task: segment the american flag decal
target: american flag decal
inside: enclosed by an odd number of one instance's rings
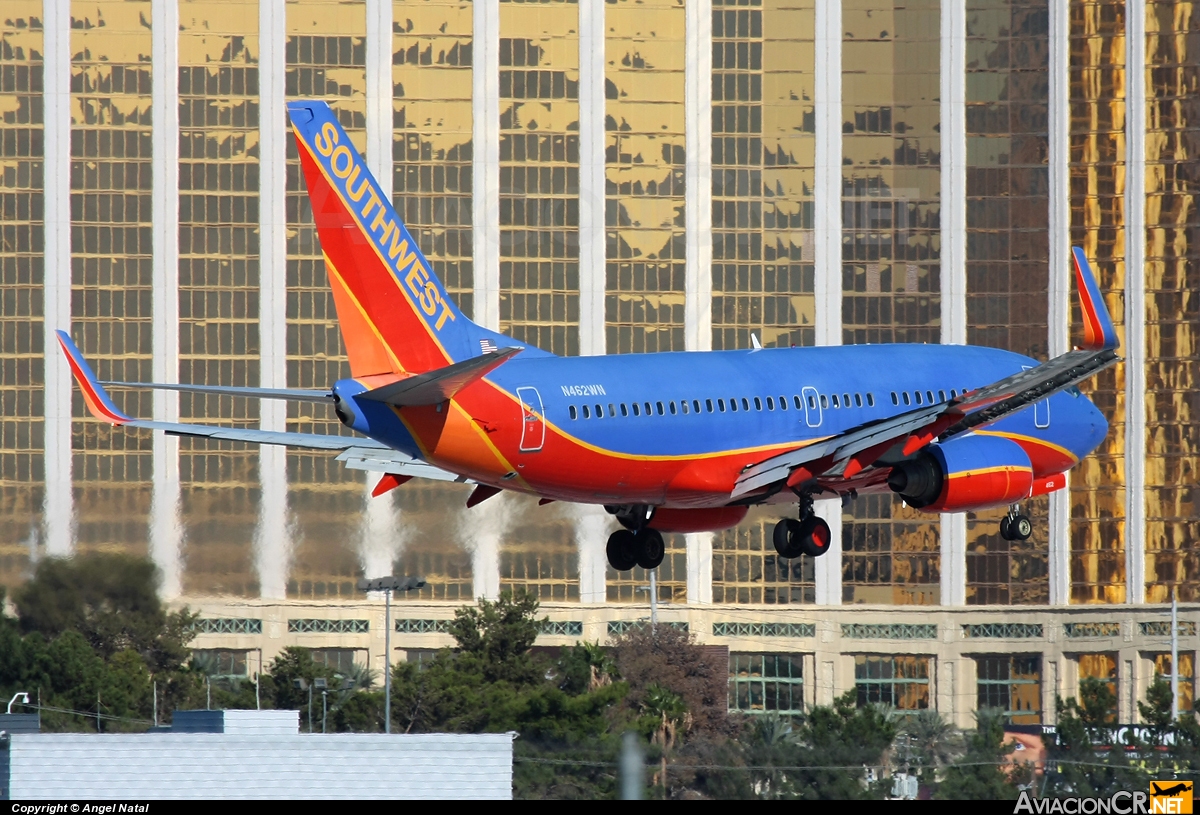
[[[498,350],[496,344],[489,339],[480,339],[479,342],[482,353],[486,354],[495,352]]]

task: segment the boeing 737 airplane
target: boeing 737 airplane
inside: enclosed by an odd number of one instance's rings
[[[665,556],[662,533],[719,530],[739,523],[753,504],[799,505],[774,527],[774,546],[784,558],[821,555],[830,549],[830,527],[813,512],[813,499],[895,492],[910,506],[932,513],[1010,507],[999,528],[1005,539],[1027,539],[1033,530],[1019,502],[1064,487],[1066,472],[1106,437],[1107,420],[1074,385],[1117,361],[1118,339],[1083,251],[1072,252],[1085,329],[1083,346],[1044,363],[1011,352],[983,347],[906,344],[559,357],[475,324],[457,308],[325,102],[302,101],[287,105],[352,375],[321,391],[156,383],[99,382],[66,332],[57,333],[92,415],[116,426],[156,429],[172,434],[337,451],[346,466],[381,473],[375,496],[417,477],[471,483],[470,508],[506,489],[553,501],[601,504],[620,524],[606,545],[614,569],[656,568]],[[158,422],[131,418],[115,408],[104,386],[326,402],[356,436],[335,436]]]

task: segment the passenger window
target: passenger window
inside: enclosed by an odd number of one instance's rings
[[[577,408],[573,405],[569,406],[569,411],[570,419],[576,420],[578,416]]]
[[[608,407],[609,411],[609,417],[616,417],[616,411],[615,407],[613,403],[609,403]]]
[[[682,413],[685,415],[689,414],[689,404],[687,400],[681,400],[680,407],[681,405]]]
[[[907,406],[911,404],[910,397],[908,392],[901,392],[903,400],[903,404]]]
[[[822,409],[828,409],[828,400],[826,396],[822,394],[820,397],[820,401]]]
[[[787,401],[785,396],[780,396],[778,400],[780,409],[787,411]]]
[[[958,393],[955,389],[951,389],[950,393],[952,398],[957,398],[958,394]]]
[[[914,395],[917,406],[922,404],[922,395],[920,391],[916,391]]]
[[[639,408],[639,404],[635,402],[632,405],[632,411],[634,416],[636,417],[640,415]]]
[[[859,408],[863,406],[861,395],[862,394],[856,393],[854,395],[855,406]]]
[[[671,415],[676,415],[677,411],[675,402],[671,400],[668,404]]]
[[[731,412],[737,412],[738,408],[737,403],[737,398],[731,398],[730,402],[730,406]]]
[[[586,405],[582,405],[583,419],[590,419],[590,414],[589,407]]]
[[[807,400],[808,402],[808,406],[810,410],[815,410],[817,406],[816,404],[816,400],[814,396],[808,396]]]
[[[893,405],[899,405],[898,397],[896,392],[891,392],[891,398]]]
[[[699,400],[693,400],[692,403],[694,413],[700,413],[701,409]]]
[[[840,408],[839,398],[837,394],[833,394],[831,397],[832,404],[835,409]]]
[[[768,396],[766,399],[767,409],[773,411],[774,409],[774,401],[772,397]]]
[[[762,402],[760,398],[756,396],[754,399],[755,410],[761,411],[763,408]]]
[[[874,398],[872,393],[868,392],[867,395],[867,403],[869,407],[874,407]]]
[[[719,398],[717,401],[717,405],[719,412],[725,412],[725,404],[724,400]]]
[[[595,410],[595,414],[597,418],[603,418],[604,414],[602,405],[596,404],[594,408]]]
[[[629,415],[627,407],[625,403],[620,403],[620,408],[621,416],[626,417]]]
[[[644,402],[644,412],[646,416],[651,416],[653,412],[652,407],[650,402]]]
[[[656,403],[658,415],[663,416],[665,413],[664,404],[660,401]]]
[[[797,410],[803,410],[804,408],[799,396],[795,395],[793,397],[793,402]]]
[[[934,404],[934,398],[932,390],[927,390],[926,395],[928,404]]]
[[[714,410],[713,401],[710,399],[706,399],[705,403],[706,407],[708,413],[712,413]]]
[[[943,402],[946,401],[946,395],[944,390],[939,390],[938,392],[939,402]]]
[[[742,407],[745,412],[750,410],[748,399],[742,396],[741,401]]]
[[[851,401],[849,393],[843,393],[843,405],[847,408],[849,408]]]

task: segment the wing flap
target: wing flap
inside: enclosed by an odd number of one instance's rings
[[[333,394],[329,391],[294,389],[275,389],[231,386],[184,384],[124,382],[103,381],[98,383],[108,388],[164,390],[211,395],[241,396],[255,398],[281,399],[295,401],[324,402],[333,403]]]

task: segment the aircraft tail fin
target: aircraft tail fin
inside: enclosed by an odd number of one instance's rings
[[[424,373],[515,343],[509,339],[473,323],[459,310],[327,104],[321,101],[288,102],[288,110],[337,312],[353,376]]]

